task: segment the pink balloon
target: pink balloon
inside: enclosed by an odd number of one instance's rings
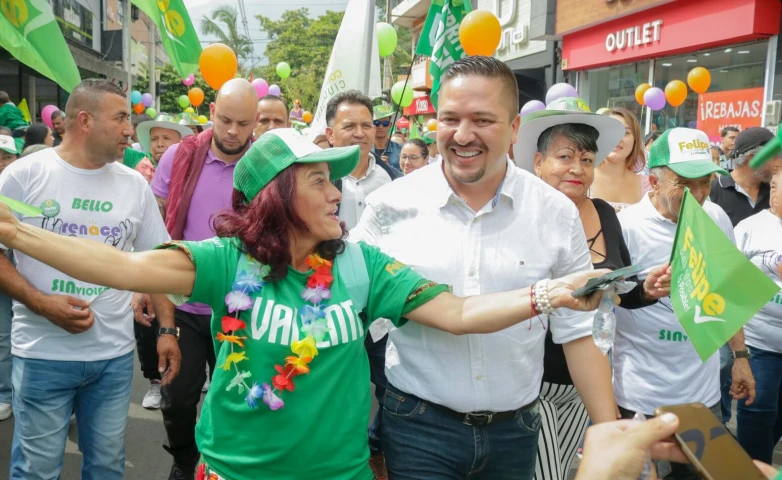
[[[183,84],[188,87],[194,84],[195,79],[194,74],[190,74],[184,79],[182,81]]]
[[[656,87],[652,87],[645,92],[643,97],[645,105],[655,112],[664,108],[666,104],[666,100],[665,93],[661,89]]]
[[[42,122],[50,128],[53,128],[52,119],[52,114],[58,110],[57,106],[49,104],[43,107],[41,111]]]
[[[257,78],[259,79],[254,79],[252,83],[256,90],[259,99],[269,94],[269,84],[263,79]]]

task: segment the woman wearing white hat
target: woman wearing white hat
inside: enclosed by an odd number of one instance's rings
[[[595,268],[607,268],[616,269],[630,265],[631,261],[614,208],[602,200],[588,198],[587,193],[594,178],[594,171],[624,135],[624,126],[617,120],[608,116],[593,114],[582,100],[577,98],[563,98],[549,104],[545,110],[523,116],[514,154],[519,165],[531,165],[538,177],[570,198],[578,208]],[[541,405],[542,424],[536,469],[536,480],[563,480],[567,478],[574,455],[583,438],[587,425],[588,415],[571,378],[562,346],[554,343],[549,332],[546,340]],[[646,280],[631,292],[622,296],[622,306],[626,308],[638,308],[655,302],[657,298],[668,295],[670,279],[667,266],[662,266],[650,273]],[[603,364],[590,366],[596,375],[603,376],[608,387],[611,388],[611,370],[607,359]],[[592,418],[596,422],[609,420]]]

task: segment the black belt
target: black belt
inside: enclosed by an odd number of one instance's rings
[[[466,425],[476,427],[484,427],[490,424],[516,418],[518,414],[522,413],[537,404],[537,399],[531,403],[516,410],[501,412],[491,412],[487,411],[468,413],[463,413],[455,411],[447,407],[438,404],[428,403],[441,411],[461,420]]]

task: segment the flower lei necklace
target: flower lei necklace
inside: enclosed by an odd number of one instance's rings
[[[223,316],[221,323],[222,331],[217,334],[216,339],[221,342],[229,342],[231,350],[225,361],[219,368],[228,371],[233,368],[236,374],[227,387],[227,392],[237,386],[238,393],[242,394],[247,390],[245,400],[250,408],[255,408],[260,398],[272,411],[284,408],[284,403],[278,395],[285,391],[294,391],[295,386],[293,378],[310,372],[310,363],[318,353],[316,343],[322,341],[329,330],[324,309],[323,301],[331,298],[330,286],[333,280],[332,270],[333,262],[326,260],[315,254],[308,257],[304,263],[315,271],[308,277],[306,286],[301,295],[303,299],[311,304],[304,307],[300,315],[302,322],[301,331],[306,334],[305,339],[291,342],[291,349],[294,355],[286,357],[284,365],[275,365],[276,375],[272,376],[271,383],[264,383],[259,386],[254,380],[251,387],[246,380],[252,376],[250,371],[240,371],[238,363],[250,359],[245,355],[244,342],[248,337],[238,335],[239,330],[246,330],[246,323],[239,319],[240,312],[252,308],[252,301],[250,295],[261,291],[265,284],[263,278],[267,277],[272,269],[267,265],[262,265],[246,253],[240,257],[236,275],[231,291],[226,295],[225,300],[228,310],[233,316]]]

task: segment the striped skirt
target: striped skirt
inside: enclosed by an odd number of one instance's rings
[[[535,476],[535,480],[567,480],[574,457],[584,437],[587,426],[588,418],[586,410],[576,389],[573,385],[551,384],[543,381],[540,397],[541,428],[538,446]]]

